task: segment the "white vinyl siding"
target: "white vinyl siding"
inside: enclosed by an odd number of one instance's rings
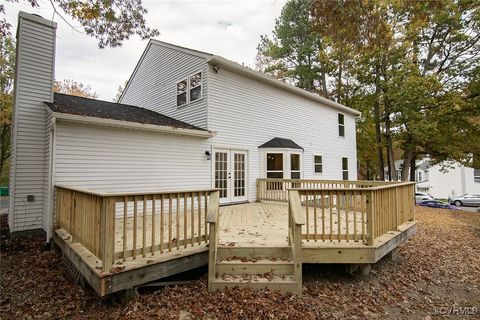
[[[205,151],[210,149],[207,143],[206,139],[133,130],[92,125],[58,122],[56,136],[56,156],[55,169],[56,183],[70,186],[98,191],[118,192],[151,191],[164,191],[192,189],[203,189],[211,187],[211,161],[206,159]]]
[[[197,126],[203,128],[207,128],[207,101],[206,97],[207,85],[206,72],[207,64],[205,58],[167,47],[155,42],[151,42],[148,46],[128,85],[120,102],[126,104],[134,105],[149,109],[174,118]],[[195,101],[189,102],[177,108],[177,83],[183,80],[189,81],[189,77],[199,72],[202,72],[202,91],[201,98]],[[189,93],[187,90],[187,97]]]
[[[52,101],[52,93],[54,66],[55,38],[55,26],[46,20],[36,16],[20,13],[17,46],[17,68],[14,98],[15,105],[13,110],[15,122],[12,135],[11,195],[9,216],[10,232],[44,228],[46,219],[45,214],[46,195],[48,162],[46,152],[48,152],[46,123],[47,119],[45,101]],[[34,195],[34,201],[28,203],[27,196]]]
[[[355,120],[353,115],[345,114],[345,139],[338,139],[338,110],[303,97],[286,92],[267,84],[262,83],[220,68],[218,72],[210,71],[208,75],[209,79],[209,111],[208,116],[209,130],[216,131],[217,135],[209,140],[214,146],[225,146],[248,150],[249,160],[249,175],[248,188],[250,201],[254,201],[256,197],[255,192],[256,178],[262,177],[265,165],[261,159],[258,146],[275,137],[291,139],[300,146],[304,148],[301,159],[303,164],[310,164],[314,162],[313,156],[318,153],[323,155],[323,179],[342,179],[342,170],[338,163],[342,156],[348,156],[352,164],[356,162],[356,149]],[[318,178],[312,165],[303,165],[302,177],[306,179],[313,179]],[[351,180],[356,180],[356,171],[350,168],[349,175]]]

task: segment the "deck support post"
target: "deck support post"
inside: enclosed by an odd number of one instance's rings
[[[126,305],[131,301],[132,301],[136,298],[138,294],[136,288],[134,287],[131,288],[122,290],[119,294],[120,294],[119,298],[121,303],[124,305]]]
[[[389,260],[391,260],[393,262],[397,262],[398,260],[398,250],[399,249],[395,248],[393,249],[387,253],[385,257]]]

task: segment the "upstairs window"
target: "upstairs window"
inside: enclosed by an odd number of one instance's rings
[[[321,155],[315,155],[314,158],[314,172],[319,174],[323,173],[323,160]]]
[[[338,117],[338,124],[339,136],[341,137],[345,137],[345,123],[344,114],[340,114],[339,112]]]
[[[190,102],[196,101],[202,97],[202,73],[200,72],[190,77]]]
[[[202,72],[197,72],[199,73],[194,74],[183,80],[177,82],[177,107],[185,105],[191,102],[193,102],[202,98]]]
[[[181,106],[187,104],[187,80],[183,80],[177,83],[177,106]]]
[[[348,174],[348,158],[342,158],[342,176],[343,180],[347,180],[349,179]]]

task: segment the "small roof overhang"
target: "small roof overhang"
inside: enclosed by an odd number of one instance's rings
[[[283,138],[276,137],[259,146],[258,148],[276,148],[295,149],[299,149],[303,150],[303,148],[293,141],[294,140]]]

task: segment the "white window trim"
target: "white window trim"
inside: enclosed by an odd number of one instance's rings
[[[302,157],[301,153],[297,152],[290,152],[289,155],[289,162],[290,162],[289,166],[290,172],[289,179],[292,179],[291,174],[292,176],[292,172],[298,172],[300,176],[301,179],[302,177]],[[292,170],[291,156],[293,155],[298,155],[299,157],[299,169],[297,170]]]
[[[260,168],[262,169],[260,173],[260,178],[267,178],[267,153],[279,153],[283,154],[283,179],[290,179],[291,175],[291,171],[290,154],[300,154],[300,179],[303,179],[305,172],[304,173],[303,157],[304,151],[300,149],[280,148],[260,148]]]
[[[182,108],[192,103],[196,103],[198,101],[202,100],[204,97],[203,93],[204,79],[204,71],[200,70],[189,75],[176,82],[175,90],[176,94],[175,104],[177,104],[177,98],[179,94],[177,92],[177,88],[179,83],[186,80],[187,84],[186,95],[186,101],[184,104],[180,105],[176,105],[176,108]],[[192,88],[190,86],[190,78],[199,73],[200,73],[201,77],[201,84]],[[190,98],[190,90],[199,87],[201,87],[200,94],[200,98],[199,98],[192,102]]]
[[[321,154],[314,154],[313,157],[313,174],[316,175],[323,175],[324,173],[324,156]],[[317,172],[315,171],[315,167],[317,164],[315,161],[315,157],[317,156],[321,156],[322,158],[322,163],[321,161],[322,168],[322,172]]]
[[[346,128],[345,121],[346,119],[345,114],[341,113],[338,113],[337,116],[337,127],[338,137],[341,138],[346,138]],[[339,115],[342,115],[343,117],[343,124],[340,124],[339,119]],[[343,128],[343,132],[344,134],[345,135],[341,136],[339,130],[340,132],[340,126],[344,127]]]

